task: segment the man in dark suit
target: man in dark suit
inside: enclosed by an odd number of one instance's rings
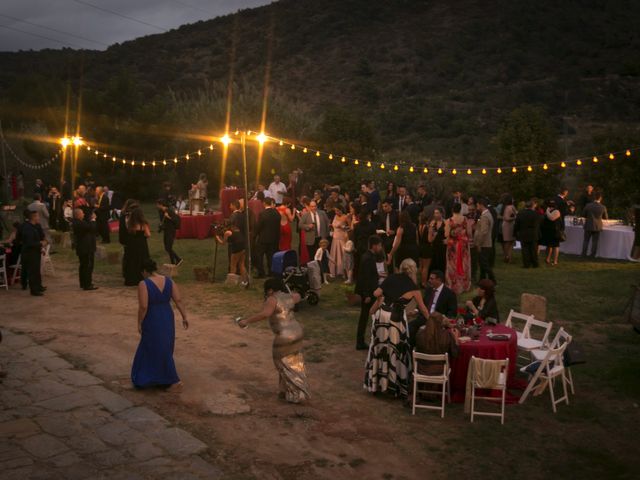
[[[108,193],[108,187],[98,187],[96,192],[98,197],[95,213],[96,213],[96,226],[98,234],[100,235],[103,243],[110,243],[110,235],[109,224],[108,224],[110,216],[110,203]]]
[[[176,212],[174,207],[166,200],[158,199],[157,203],[157,207],[162,216],[161,224],[163,235],[163,244],[165,250],[169,256],[171,264],[180,266],[184,260],[172,249],[174,244],[177,232],[180,226],[180,218]]]
[[[398,213],[394,211],[392,201],[385,199],[382,204],[382,210],[378,216],[378,223],[377,228],[378,232],[381,236],[384,248],[386,253],[391,251],[393,243],[399,223]]]
[[[591,257],[595,257],[597,251],[600,233],[603,229],[603,219],[608,219],[608,213],[606,207],[602,203],[602,194],[597,192],[594,196],[594,200],[586,205],[582,213],[585,218],[584,231],[584,238],[582,252],[582,257],[586,257],[589,244],[590,239],[591,241]]]
[[[22,242],[21,257],[21,263],[22,275],[26,274],[31,295],[36,296],[42,296],[46,288],[42,286],[41,273],[41,258],[42,250],[47,244],[44,232],[40,224],[40,215],[38,211],[34,210],[29,210],[25,221],[20,228],[20,237]],[[22,286],[23,290],[27,288],[27,283],[23,281]]]
[[[444,272],[435,270],[430,273],[428,280],[429,286],[425,290],[423,297],[426,308],[431,313],[438,312],[448,318],[456,318],[457,314],[457,298],[455,293],[444,284]],[[416,333],[426,323],[426,319],[420,314],[417,318],[409,323],[409,329],[410,343],[414,346]]]
[[[75,247],[79,262],[79,277],[80,287],[84,290],[96,290],[98,287],[93,286],[92,277],[96,247],[96,232],[97,228],[95,220],[96,216],[95,212],[88,221],[82,209],[77,208],[74,210],[73,231],[75,242]]]
[[[514,226],[514,234],[521,244],[523,264],[524,268],[536,268],[539,266],[538,259],[538,244],[542,217],[535,211],[536,207],[536,201],[532,199],[525,203],[525,208],[517,213]]]
[[[376,267],[377,259],[383,252],[382,242],[379,236],[373,235],[368,238],[368,250],[363,254],[359,263],[358,274],[355,289],[355,293],[359,295],[361,299],[361,309],[358,323],[356,341],[356,350],[363,350],[368,349],[368,345],[364,342],[364,335],[369,317],[369,313],[373,300],[373,292],[379,287],[377,265]]]
[[[566,187],[561,187],[560,192],[555,198],[556,207],[560,213],[562,219],[561,224],[561,229],[564,230],[565,226],[565,217],[568,213],[568,209],[567,198],[569,191]]]
[[[397,189],[397,194],[393,201],[393,208],[398,214],[405,210],[407,206],[407,188],[403,185],[399,185]]]
[[[258,250],[257,263],[258,276],[262,279],[265,275],[263,256],[266,256],[267,266],[269,274],[271,272],[272,256],[278,251],[280,232],[280,223],[281,217],[275,207],[273,198],[264,198],[265,210],[260,213],[256,228],[256,245]]]
[[[422,211],[422,208],[420,204],[416,203],[411,194],[407,194],[405,197],[407,200],[406,209],[409,213],[412,222],[417,226],[419,223],[419,216]]]

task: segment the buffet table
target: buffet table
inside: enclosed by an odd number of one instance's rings
[[[210,226],[215,223],[222,223],[224,220],[221,212],[213,212],[212,214],[202,215],[186,215],[180,214],[180,228],[176,233],[176,238],[181,239],[193,238],[201,240],[213,236],[213,231]]]
[[[600,234],[598,248],[596,256],[602,258],[627,260],[631,253],[634,241],[634,232],[632,227],[618,224],[616,220],[605,220],[603,230]],[[560,252],[568,254],[581,255],[584,237],[584,227],[581,225],[573,225],[573,217],[565,217],[565,225],[566,241],[560,243]]]
[[[226,188],[221,191],[220,198],[220,207],[224,218],[228,218],[232,214],[231,201],[244,198],[244,189],[236,188]]]

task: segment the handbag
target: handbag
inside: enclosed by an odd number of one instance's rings
[[[586,363],[586,359],[583,351],[579,343],[573,340],[567,345],[563,357],[564,364],[566,367],[570,367],[574,365]]]

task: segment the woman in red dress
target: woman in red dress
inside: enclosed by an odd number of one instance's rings
[[[452,217],[445,222],[445,236],[447,240],[447,245],[446,256],[447,260],[446,269],[446,285],[458,295],[471,289],[471,276],[470,251],[471,225],[461,213],[461,204],[454,204]]]
[[[292,241],[292,229],[291,224],[294,218],[292,210],[290,206],[292,201],[288,198],[285,198],[282,205],[276,208],[281,215],[280,230],[279,251],[283,251],[290,250]]]

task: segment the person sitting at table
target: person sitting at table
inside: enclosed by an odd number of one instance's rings
[[[430,314],[437,312],[448,318],[456,318],[457,314],[457,298],[455,293],[444,284],[444,273],[439,270],[434,270],[428,276],[429,287],[425,289],[423,297],[424,302]],[[426,324],[426,318],[420,314],[417,318],[409,323],[409,332],[411,345],[415,345],[415,337],[418,329]]]
[[[457,356],[458,352],[458,330],[451,327],[448,319],[438,312],[434,312],[428,318],[424,326],[419,329],[416,335],[416,346],[415,351],[419,353],[438,355],[447,353],[450,359]],[[433,375],[442,374],[442,364],[438,362],[418,361],[416,366],[415,366],[417,373],[424,375]]]
[[[473,299],[466,302],[467,312],[475,318],[480,318],[484,320],[488,318],[494,318],[499,323],[499,314],[497,304],[495,297],[495,285],[490,279],[483,279],[478,282],[477,295]]]

